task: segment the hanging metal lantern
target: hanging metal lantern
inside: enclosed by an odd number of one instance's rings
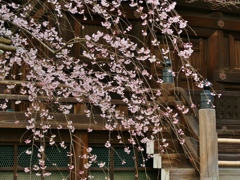
[[[201,98],[201,103],[200,108],[203,109],[209,109],[213,108],[214,98],[210,90],[211,90],[211,88],[212,84],[208,81],[206,81],[208,80],[204,81],[203,92],[200,94]]]
[[[164,67],[163,72],[163,82],[166,83],[173,83],[173,82],[172,67],[171,69],[172,65],[172,64],[170,60],[168,59],[167,58],[163,64]]]

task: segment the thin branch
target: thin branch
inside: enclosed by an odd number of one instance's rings
[[[85,38],[74,38],[68,41],[64,46],[57,50],[54,50],[46,44],[41,40],[39,39],[35,36],[29,31],[26,29],[15,24],[11,22],[9,22],[25,32],[29,34],[33,37],[42,45],[46,48],[52,53],[55,54],[59,52],[67,46],[71,44],[80,42],[85,41]],[[1,50],[1,45],[0,48]]]

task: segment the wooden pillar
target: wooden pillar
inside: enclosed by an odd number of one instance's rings
[[[72,170],[71,175],[71,180],[80,180],[86,178],[86,180],[88,175],[88,171],[85,167],[84,169],[84,163],[85,165],[88,161],[88,159],[82,158],[81,158],[84,154],[88,154],[89,153],[85,150],[88,148],[88,133],[87,131],[79,130],[75,130],[74,137],[74,141],[73,158],[72,160],[75,168]]]
[[[88,171],[84,166],[88,161],[88,159],[81,158],[84,154],[88,154],[88,153],[86,149],[88,148],[88,134],[87,130],[75,130],[73,139],[74,139],[73,143],[73,147],[74,149],[72,150],[73,154],[73,158],[72,161],[75,167],[73,171],[72,169],[71,176],[71,180],[80,180],[85,178],[88,179],[87,177],[88,175]],[[86,108],[85,104],[75,104],[74,107],[74,114],[84,114],[84,111]]]
[[[216,120],[215,109],[200,109],[199,112],[199,137],[200,157],[200,180],[218,180],[219,178],[218,163],[218,145],[216,127]]]

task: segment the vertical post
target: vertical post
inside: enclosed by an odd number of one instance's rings
[[[88,177],[88,171],[84,166],[88,161],[88,159],[82,158],[81,158],[84,154],[88,154],[87,150],[86,150],[88,147],[88,132],[85,130],[78,130],[76,129],[74,133],[75,137],[74,135],[73,151],[74,157],[73,155],[73,160],[75,168],[71,173],[71,180],[78,180],[83,179]],[[86,108],[85,104],[75,104],[74,107],[74,114],[83,114]],[[80,172],[82,173],[79,173]]]
[[[215,109],[200,109],[199,112],[199,137],[200,157],[200,180],[218,180],[219,178],[218,163],[218,146],[217,139],[216,126],[216,122]]]
[[[17,174],[18,168],[17,170],[18,166],[17,164],[19,163],[17,163],[18,161],[17,153],[18,154],[17,148],[18,148],[16,144],[14,146],[14,175],[13,180],[17,180]]]
[[[72,172],[71,177],[72,180],[78,180],[83,179],[88,177],[88,171],[85,167],[84,169],[84,163],[85,165],[88,161],[88,160],[84,158],[80,158],[85,154],[88,154],[86,150],[86,149],[88,146],[88,133],[87,131],[79,130],[75,130],[74,144],[74,148],[73,152],[74,152],[73,160],[75,168]],[[78,173],[81,172],[83,173]]]

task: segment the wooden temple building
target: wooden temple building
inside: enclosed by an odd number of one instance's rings
[[[218,162],[217,168],[218,174],[207,177],[201,177],[200,144],[199,115],[198,110],[200,107],[200,94],[202,90],[196,88],[190,83],[190,92],[186,77],[179,75],[178,80],[175,84],[166,84],[165,100],[171,107],[177,111],[177,105],[180,101],[186,106],[190,106],[189,91],[193,101],[198,106],[193,110],[184,115],[179,112],[182,125],[186,128],[186,134],[187,138],[184,146],[181,145],[171,129],[166,129],[164,132],[169,144],[168,152],[160,157],[154,169],[154,157],[145,163],[146,167],[142,167],[142,157],[137,150],[132,149],[131,154],[127,155],[123,151],[123,147],[118,143],[118,139],[111,139],[112,149],[106,149],[104,145],[109,136],[109,131],[104,130],[103,123],[100,118],[95,120],[99,123],[90,127],[94,130],[90,133],[88,131],[89,123],[84,114],[84,106],[73,99],[67,98],[65,101],[74,105],[74,109],[69,116],[73,122],[76,129],[75,134],[82,140],[77,143],[94,148],[94,152],[100,160],[109,162],[107,171],[108,177],[112,180],[141,180],[150,179],[154,180],[158,179],[167,180],[198,180],[196,179],[213,180],[236,180],[240,179],[240,132],[240,20],[240,10],[234,7],[227,8],[213,9],[208,4],[201,1],[190,3],[186,3],[181,0],[177,0],[177,12],[186,20],[193,30],[189,29],[189,38],[193,44],[194,50],[193,54],[190,59],[192,65],[207,79],[213,84],[213,87],[217,92],[222,94],[221,98],[215,98],[215,115],[211,115],[205,114],[206,122],[210,127],[214,126],[212,135],[216,134],[216,141],[209,145],[217,149],[217,155],[209,152],[207,159],[215,158],[214,162]],[[28,179],[29,175],[24,172],[24,167],[28,167],[30,161],[37,161],[37,159],[31,159],[24,153],[29,147],[23,142],[28,135],[25,128],[26,124],[25,116],[24,112],[29,105],[27,96],[15,94],[7,94],[3,91],[10,81],[9,80],[0,81],[1,89],[0,99],[8,99],[10,103],[12,111],[0,111],[0,179],[10,179],[19,180]],[[78,180],[82,176],[71,174],[69,168],[69,159],[65,154],[71,149],[60,150],[46,146],[46,155],[52,160],[47,163],[48,169],[53,174],[49,177],[34,177],[33,179],[57,180],[67,178],[73,180]],[[87,33],[93,33],[102,28],[97,21],[84,21],[85,29],[81,30],[80,25],[73,23],[74,31],[79,37],[83,36]],[[81,159],[75,163],[78,170],[82,170],[84,175],[89,174],[93,175],[98,180],[104,179],[105,175],[99,167],[94,165],[87,170],[83,168],[85,159]],[[136,19],[131,11],[126,9],[130,21],[133,25],[133,35],[141,34],[141,30],[138,27],[140,22]],[[67,143],[71,142],[67,129],[62,131],[61,139],[58,139],[59,143],[63,141]],[[128,113],[126,105],[117,98],[114,102],[122,112]],[[75,147],[75,153],[81,156],[86,150],[76,145]],[[78,56],[80,47],[76,44],[73,48],[72,56]],[[173,69],[177,69],[179,65],[178,58],[174,57],[172,60]],[[59,122],[66,123],[64,115],[56,114],[55,115]],[[122,166],[122,161],[117,157],[120,156],[128,162],[126,166]],[[133,153],[138,160],[137,167],[132,161]],[[179,100],[172,98],[172,93],[178,93]],[[214,125],[208,124],[211,119],[217,120]],[[158,53],[157,50],[152,47],[152,51],[157,57]],[[14,104],[18,100],[26,102],[19,105]],[[122,132],[124,137],[128,139],[128,133]],[[163,70],[163,66],[159,66],[159,74]],[[43,12],[39,6],[38,16]],[[51,162],[58,164],[57,169]],[[154,148],[154,153],[158,153],[158,149]],[[154,142],[156,148],[159,142]],[[15,120],[21,122],[16,125]],[[153,83],[151,88],[156,88]],[[54,133],[59,133],[55,128]],[[145,172],[149,172],[147,178]],[[54,129],[54,123],[51,127]],[[117,132],[111,132],[116,134],[117,138]]]

